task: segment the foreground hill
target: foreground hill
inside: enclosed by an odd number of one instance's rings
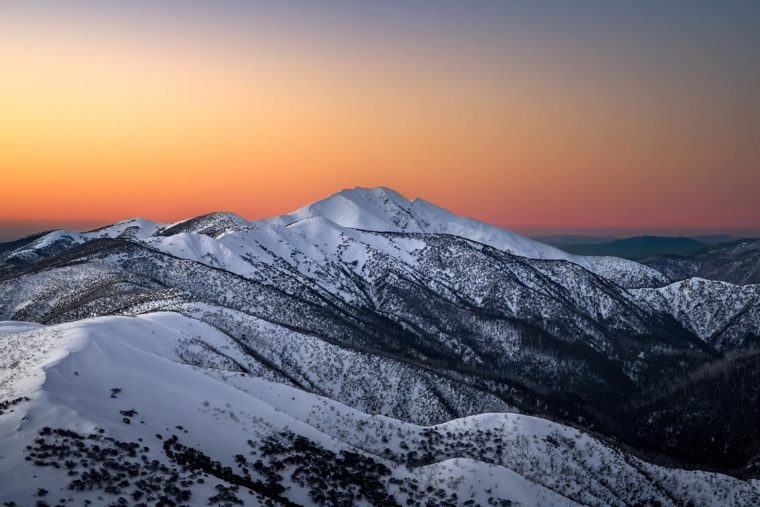
[[[330,399],[240,372],[234,340],[205,323],[173,313],[155,313],[138,318],[108,317],[46,327],[19,324],[1,325],[0,358],[4,373],[0,389],[4,412],[0,417],[0,500],[28,506],[39,499],[49,504],[90,502],[130,505],[160,501],[202,505],[312,504],[453,505],[629,505],[639,502],[662,505],[753,505],[760,501],[760,486],[723,475],[658,467],[634,458],[583,432],[537,418],[516,414],[484,414],[426,427],[357,411]]]

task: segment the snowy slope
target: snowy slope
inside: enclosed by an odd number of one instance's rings
[[[87,240],[102,238],[116,238],[120,237],[134,239],[143,239],[152,236],[167,226],[164,224],[158,223],[148,219],[137,217],[119,221],[107,226],[83,233],[82,237]]]
[[[256,221],[259,225],[272,224],[287,226],[306,219],[318,217],[326,218],[341,226],[372,231],[450,234],[486,244],[524,257],[544,259],[568,259],[573,257],[561,250],[516,234],[510,231],[472,219],[460,216],[419,198],[409,200],[393,190],[384,187],[366,188],[346,189],[297,210],[287,215]]]
[[[57,230],[46,234],[29,243],[9,252],[4,255],[4,261],[13,264],[27,264],[35,262],[45,257],[51,256],[82,243],[87,240],[83,236],[75,232],[66,230]]]
[[[517,414],[485,414],[424,428],[385,417],[371,416],[309,392],[247,375],[223,362],[203,367],[187,364],[188,347],[195,347],[196,356],[216,356],[228,343],[227,337],[207,324],[172,313],[158,313],[140,317],[108,317],[23,331],[0,337],[0,400],[4,401],[0,424],[0,500],[30,506],[38,497],[51,504],[90,500],[98,506],[120,501],[127,505],[163,496],[191,505],[232,504],[234,498],[248,505],[263,504],[268,498],[276,504],[412,504],[462,505],[470,500],[479,505],[628,505],[639,502],[666,505],[756,505],[760,498],[760,484],[711,473],[663,468],[627,455],[582,432],[544,420]],[[344,474],[327,476],[337,459]],[[192,345],[200,340],[209,348]],[[5,329],[17,324],[3,323]]]
[[[0,253],[0,263],[3,262],[15,265],[24,264],[30,264],[45,258],[51,257],[71,248],[92,240],[102,238],[121,238],[138,240],[148,238],[160,231],[165,225],[141,218],[133,218],[125,220],[94,230],[82,233],[66,230],[56,230],[42,235],[33,241],[27,242],[21,246],[5,253]]]
[[[215,212],[188,219],[187,219],[168,225],[157,233],[161,235],[169,236],[181,233],[201,233],[216,238],[228,232],[233,231],[246,230],[252,227],[252,224],[240,216],[230,212]]]
[[[421,319],[421,312],[410,305],[410,297],[403,301],[393,301],[382,293],[381,287],[389,284],[393,277],[410,277],[453,304],[463,299],[473,306],[489,312],[498,311],[507,317],[531,320],[540,316],[550,321],[553,329],[566,322],[590,346],[608,353],[610,346],[604,332],[599,331],[599,322],[634,334],[647,334],[650,315],[640,315],[641,310],[623,289],[612,287],[571,263],[527,260],[506,255],[503,263],[480,244],[442,235],[380,233],[340,226],[325,218],[302,219],[287,227],[271,225],[244,232],[231,232],[215,240],[204,235],[183,233],[168,237],[151,238],[145,242],[159,251],[281,287],[284,283],[277,276],[289,276],[300,286],[311,287],[320,294],[331,295],[344,304],[373,307],[388,315],[390,319],[416,323],[418,327],[428,327]],[[459,355],[475,356],[476,352],[462,348],[459,338],[453,335],[446,345],[459,348]],[[434,328],[433,332],[443,341],[446,331]],[[500,346],[491,352],[498,355],[510,354]],[[567,302],[578,312],[568,315]],[[544,275],[553,282],[547,285]],[[491,345],[484,345],[483,354]],[[552,301],[545,299],[550,293]]]
[[[755,345],[760,338],[760,285],[735,285],[731,283],[697,278],[692,278],[657,289],[640,289],[630,291],[633,295],[657,309],[671,314],[701,338],[720,350]]]

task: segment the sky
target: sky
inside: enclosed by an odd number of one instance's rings
[[[56,227],[85,229],[135,215],[167,222],[216,210],[231,210],[249,219],[281,214],[347,187],[383,185],[410,197],[419,196],[459,213],[528,233],[717,232],[760,233],[760,2],[670,1],[366,1],[128,1],[7,0],[0,5],[0,238]]]

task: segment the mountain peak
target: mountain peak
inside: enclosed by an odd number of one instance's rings
[[[262,225],[269,224],[288,225],[307,218],[326,217],[340,226],[382,232],[433,233],[455,235],[483,243],[519,255],[537,258],[566,259],[569,255],[556,248],[532,240],[497,226],[474,219],[458,215],[440,206],[418,197],[411,200],[391,188],[381,187],[357,187],[345,189],[309,204],[288,214],[256,222]]]
[[[421,228],[415,223],[410,210],[412,202],[398,192],[386,187],[357,187],[345,189],[309,204],[288,214],[268,219],[257,221],[258,225],[276,224],[286,226],[298,221],[308,218],[320,217],[327,218],[341,226],[375,231],[392,232],[422,232]]]
[[[391,188],[383,186],[371,187],[364,187],[358,186],[356,187],[343,189],[333,195],[355,196],[377,198],[382,198],[409,203],[410,200],[395,190]],[[324,199],[328,199],[333,196],[329,196]]]
[[[626,286],[644,286],[665,284],[667,280],[657,271],[632,261],[615,258],[589,257],[576,256],[554,247],[528,238],[503,228],[474,219],[458,215],[442,207],[418,197],[410,200],[393,189],[382,187],[358,187],[345,189],[296,210],[288,214],[252,222],[257,228],[274,225],[287,226],[308,219],[319,217],[328,219],[341,227],[380,232],[447,234],[478,242],[515,255],[536,259],[567,260]]]

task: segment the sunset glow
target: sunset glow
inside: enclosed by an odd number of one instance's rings
[[[760,229],[760,80],[758,16],[750,7],[675,2],[669,7],[650,5],[626,9],[599,2],[539,9],[479,1],[468,11],[464,4],[385,4],[338,2],[247,6],[247,2],[123,2],[20,2],[0,15],[0,172],[0,224],[28,220],[105,222],[140,215],[164,222],[223,208],[251,218],[280,214],[345,187],[385,185],[410,197],[422,196],[460,213],[510,227],[726,229]],[[560,30],[553,22],[562,17],[565,23]]]

